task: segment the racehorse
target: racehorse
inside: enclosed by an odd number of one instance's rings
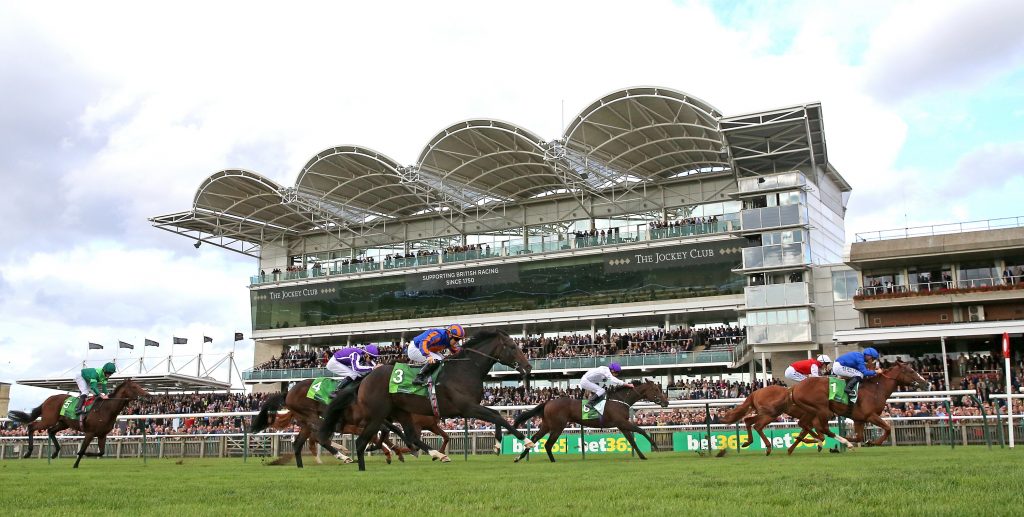
[[[315,445],[320,445],[337,458],[346,463],[351,463],[351,459],[341,451],[330,439],[318,441],[315,432],[320,426],[322,414],[327,406],[306,396],[314,379],[308,379],[297,383],[283,396],[279,394],[272,395],[261,407],[260,411],[251,423],[250,433],[258,433],[276,424],[280,417],[278,412],[283,406],[289,409],[289,417],[300,429],[292,443],[297,467],[303,468],[301,453],[303,445],[309,439],[311,452],[315,450]],[[385,433],[382,439],[375,440],[375,444],[379,445],[385,453],[387,463],[391,464],[390,444]],[[355,434],[362,429],[354,427],[346,427],[343,432]],[[400,453],[399,460],[404,461]],[[352,407],[352,411],[359,409]]]
[[[32,454],[34,446],[33,441],[34,432],[41,429],[46,429],[54,448],[50,459],[57,458],[61,448],[56,438],[57,433],[68,428],[85,433],[73,468],[77,468],[83,456],[100,457],[104,455],[107,434],[113,429],[117,417],[129,402],[139,397],[147,396],[148,392],[128,377],[122,381],[107,399],[97,398],[93,409],[87,413],[84,422],[62,416],[60,410],[65,400],[72,396],[63,394],[50,396],[39,406],[33,409],[30,414],[19,411],[10,411],[9,416],[12,420],[27,426],[29,440],[27,450],[22,457],[27,458]],[[98,440],[99,453],[87,453],[86,450],[94,437]]]
[[[880,416],[886,401],[897,386],[911,386],[925,387],[929,384],[907,363],[897,361],[896,365],[886,370],[881,374],[861,380],[857,403],[852,409],[847,405],[827,401],[828,385],[827,377],[811,377],[791,388],[780,386],[768,386],[755,391],[740,405],[724,414],[720,423],[731,424],[743,418],[748,433],[744,448],[752,443],[751,427],[758,432],[766,448],[766,455],[771,453],[771,443],[763,433],[764,428],[784,413],[796,418],[802,432],[787,451],[791,455],[799,443],[823,443],[825,435],[834,438],[848,446],[852,444],[844,437],[835,435],[828,429],[827,422],[833,413],[849,417],[855,422],[854,442],[862,442],[864,422],[874,423],[886,432],[872,445],[880,445],[889,436],[890,428]],[[756,412],[746,417],[752,406]],[[809,434],[815,436],[813,440],[805,438]]]
[[[434,460],[449,461],[447,456],[432,449],[410,431],[414,428],[411,415],[431,415],[439,417],[463,417],[487,421],[495,424],[498,443],[502,427],[531,447],[533,443],[504,419],[497,411],[480,405],[483,394],[483,380],[496,362],[515,368],[523,375],[525,387],[529,389],[529,373],[532,368],[527,357],[515,342],[506,333],[499,331],[480,332],[467,341],[460,352],[445,360],[437,375],[436,390],[436,415],[428,397],[401,393],[389,394],[389,385],[394,365],[381,365],[363,379],[355,398],[366,414],[362,433],[357,437],[356,450],[360,471],[365,470],[364,449],[370,438],[387,419],[393,418],[407,431],[403,437],[407,443],[412,443],[429,453]],[[350,397],[338,396],[328,406],[319,435],[321,443],[329,439],[332,431],[343,418]]]
[[[763,429],[783,414],[787,414],[799,420],[805,417],[806,412],[794,404],[790,396],[790,389],[780,385],[771,385],[756,390],[747,397],[743,403],[725,413],[720,419],[721,424],[733,424],[742,418],[746,428],[747,434],[746,440],[741,446],[745,448],[753,443],[752,429],[757,431],[760,436],[765,447],[766,455],[770,455],[772,451],[771,441],[765,436]],[[815,439],[804,439],[804,443],[819,443],[819,450],[825,437],[811,431]],[[755,409],[754,414],[747,415],[751,408]]]
[[[551,462],[556,462],[552,452],[552,448],[568,423],[577,423],[590,427],[605,428],[616,427],[621,431],[641,460],[647,460],[646,456],[638,448],[634,439],[634,433],[638,433],[647,439],[656,452],[658,447],[646,431],[629,420],[629,408],[640,400],[647,400],[667,407],[669,401],[661,386],[652,380],[646,379],[641,383],[636,384],[634,388],[619,387],[608,390],[604,414],[599,418],[582,419],[582,399],[560,398],[549,400],[518,416],[512,426],[519,428],[526,420],[542,414],[542,420],[538,430],[530,439],[536,441],[550,432],[550,436],[545,445],[546,452]],[[525,448],[515,462],[520,462],[529,452],[529,448]]]
[[[828,399],[828,379],[821,377],[810,377],[792,388],[792,401],[806,413],[801,420],[802,431],[797,440],[789,449],[790,453],[809,431],[811,427],[827,436],[836,438],[827,426],[827,422],[833,413],[849,418],[855,422],[855,435],[852,440],[858,444],[864,441],[864,423],[871,423],[883,429],[883,434],[869,445],[881,445],[890,437],[891,427],[880,415],[886,405],[886,401],[899,386],[913,386],[919,388],[926,388],[931,384],[918,374],[910,364],[898,360],[895,365],[884,370],[879,374],[863,379],[860,384],[857,401],[853,406],[837,403]],[[850,442],[841,436],[836,439],[850,447]]]

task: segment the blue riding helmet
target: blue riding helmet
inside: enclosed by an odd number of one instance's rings
[[[364,352],[373,357],[378,357],[379,355],[379,350],[377,346],[373,344],[370,344],[366,346]]]
[[[866,348],[863,352],[864,357],[871,357],[877,359],[879,358],[879,354],[877,350],[873,348],[869,347],[870,348]]]
[[[612,372],[617,373],[621,372],[621,368],[620,364],[614,362],[609,364],[609,370]]]

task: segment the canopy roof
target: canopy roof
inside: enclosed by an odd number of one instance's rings
[[[821,165],[849,191],[844,181],[827,162],[819,105],[726,118],[707,102],[682,92],[664,88],[638,87],[616,91],[597,99],[572,119],[561,139],[547,142],[531,131],[508,122],[489,119],[468,120],[451,125],[430,139],[414,165],[403,167],[390,157],[368,148],[352,145],[331,147],[316,154],[301,169],[293,187],[284,187],[254,172],[237,169],[219,171],[205,180],[197,191],[191,211],[151,218],[154,226],[226,248],[241,242],[242,252],[250,255],[261,244],[303,234],[372,225],[384,221],[520,203],[545,196],[603,195],[605,191],[644,184],[667,182],[694,174],[735,170],[740,174],[756,174],[805,163]]]
[[[110,378],[109,390],[112,391],[125,378],[131,378],[149,392],[171,392],[201,390],[208,391],[222,391],[231,389],[230,383],[206,377],[197,377],[172,373],[162,373],[127,375],[119,373]],[[19,384],[70,392],[77,392],[78,388],[73,378],[57,378],[27,379],[15,381]]]

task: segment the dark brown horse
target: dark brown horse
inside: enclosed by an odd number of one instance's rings
[[[59,413],[64,402],[70,395],[54,395],[49,397],[39,406],[33,409],[30,414],[19,411],[10,411],[9,415],[12,420],[27,425],[29,441],[27,450],[23,457],[28,458],[33,452],[33,435],[36,430],[46,429],[54,448],[51,458],[56,458],[61,448],[56,438],[57,433],[68,428],[85,433],[73,468],[77,468],[83,456],[100,457],[104,455],[107,434],[113,429],[117,417],[129,402],[137,398],[149,394],[139,385],[129,378],[123,380],[112,393],[108,399],[97,398],[93,408],[86,416],[84,422],[66,418]],[[87,453],[86,451],[93,438],[97,438],[99,453]]]
[[[496,411],[479,404],[483,394],[483,380],[496,362],[518,369],[523,375],[528,390],[528,377],[531,366],[528,359],[520,348],[505,332],[483,332],[472,337],[455,356],[446,359],[437,376],[436,399],[439,417],[463,417],[487,421],[495,424],[497,439],[503,427],[532,448],[532,442],[512,426]],[[388,389],[394,365],[382,365],[365,377],[355,397],[357,402],[366,412],[362,425],[363,431],[357,439],[356,450],[360,470],[365,470],[363,450],[371,437],[383,423],[392,418],[407,431],[402,438],[430,454],[432,458],[447,461],[447,456],[432,449],[415,435],[411,415],[435,415],[428,397],[400,393],[390,394]],[[321,442],[330,439],[331,431],[346,417],[345,410],[352,398],[339,396],[331,402],[325,415],[319,438]]]
[[[319,440],[316,433],[322,422],[321,417],[327,406],[315,400],[308,398],[307,393],[314,379],[299,381],[283,396],[279,394],[272,395],[261,407],[260,411],[254,418],[250,427],[250,433],[258,433],[274,425],[279,417],[279,412],[283,406],[288,409],[290,418],[300,429],[293,442],[293,449],[297,467],[302,468],[303,464],[301,453],[303,445],[309,440],[311,451],[315,450],[315,445],[320,445],[338,459],[348,464],[353,461],[339,449],[343,448],[328,439],[324,441]],[[384,451],[387,463],[392,463],[390,451],[394,448],[385,435],[382,440],[375,435],[372,441]],[[351,413],[350,418],[357,418],[360,414],[360,409],[356,404],[347,409]],[[358,434],[362,429],[355,426],[347,426],[341,431],[345,433]],[[400,452],[398,454],[400,461],[405,461]]]
[[[661,386],[652,380],[646,380],[633,388],[619,387],[608,391],[604,413],[601,418],[583,420],[582,415],[582,399],[560,398],[549,400],[518,416],[512,426],[519,428],[526,420],[542,414],[542,420],[538,430],[530,439],[536,441],[550,432],[550,436],[545,445],[546,452],[551,462],[556,462],[551,450],[568,423],[576,423],[594,428],[607,428],[616,427],[621,431],[642,461],[647,459],[637,446],[633,434],[638,433],[646,438],[654,450],[658,450],[657,446],[647,432],[629,420],[629,408],[640,400],[647,400],[667,407],[669,401]],[[525,448],[515,462],[521,461],[529,452],[529,448]]]
[[[790,448],[790,453],[809,431],[812,428],[849,446],[850,442],[842,437],[837,437],[828,429],[827,422],[834,413],[854,420],[855,430],[854,442],[861,443],[864,439],[863,431],[865,423],[875,424],[885,432],[870,445],[882,445],[890,437],[891,427],[880,415],[886,405],[886,401],[899,386],[929,387],[929,382],[923,378],[908,364],[898,360],[895,365],[861,381],[856,402],[853,406],[837,403],[828,399],[828,378],[809,378],[792,388],[792,400],[805,414],[800,420],[802,431],[797,440]]]
[[[413,415],[414,431],[418,433],[425,429],[442,438],[442,443],[438,450],[445,453],[450,442],[450,437],[446,431],[439,426],[438,420],[430,416],[418,415]],[[283,409],[273,415],[268,428],[276,430],[287,430],[293,426],[298,425],[291,410]],[[394,451],[398,456],[400,461],[404,461],[402,454],[414,452],[406,447],[396,447],[388,440],[378,440],[374,440],[374,445],[380,448],[388,458],[390,464],[390,452]],[[322,464],[320,457],[321,448],[318,447],[319,443],[316,436],[311,435],[308,440],[308,449],[311,455],[314,455],[318,464]],[[357,434],[362,430],[349,425],[343,430],[343,434]],[[332,443],[332,446],[347,455],[351,452],[341,444]]]
[[[721,424],[731,424],[743,419],[747,433],[747,438],[741,447],[749,447],[753,442],[752,429],[757,431],[760,436],[765,447],[766,455],[770,455],[772,451],[771,441],[764,434],[763,429],[784,414],[790,415],[799,421],[806,416],[806,412],[795,405],[790,396],[790,389],[780,385],[771,385],[756,390],[747,397],[743,403],[725,413],[720,419]],[[824,442],[824,437],[808,429],[815,438],[802,440],[806,443],[820,443]],[[755,413],[747,415],[753,407]]]

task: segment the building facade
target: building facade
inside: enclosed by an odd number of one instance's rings
[[[301,168],[294,186],[284,187],[252,171],[219,170],[200,185],[191,210],[152,218],[153,226],[257,258],[259,268],[249,281],[256,365],[279,356],[287,349],[317,349],[365,342],[403,343],[423,329],[457,322],[471,329],[501,329],[515,336],[582,334],[593,340],[634,329],[746,328],[746,338],[702,339],[666,353],[535,361],[535,374],[559,384],[592,366],[619,359],[630,373],[661,376],[750,374],[774,361],[802,358],[834,345],[832,331],[853,321],[851,298],[835,294],[837,273],[845,290],[851,269],[842,264],[845,209],[852,188],[828,161],[819,103],[726,117],[708,103],[682,92],[661,88],[630,88],[607,94],[579,112],[560,137],[550,141],[509,122],[481,119],[452,124],[430,139],[415,164],[404,166],[374,150],[356,146],[331,147],[315,155]],[[269,388],[319,372],[246,372],[247,381]]]

